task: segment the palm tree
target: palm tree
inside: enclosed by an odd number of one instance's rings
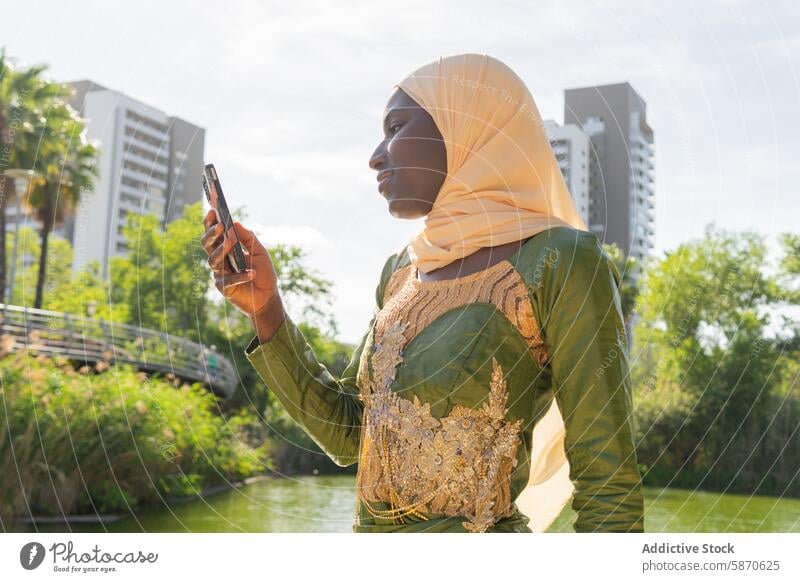
[[[83,192],[92,189],[97,170],[98,147],[87,141],[84,121],[70,105],[57,97],[51,103],[38,131],[40,135],[40,146],[34,162],[34,169],[41,177],[34,182],[29,202],[41,224],[41,248],[34,308],[41,308],[43,303],[49,236],[55,225],[63,221],[66,210],[76,208]]]
[[[6,269],[6,223],[5,210],[12,195],[17,195],[14,189],[13,180],[2,177],[2,172],[10,168],[31,169],[39,146],[38,141],[34,136],[35,128],[41,120],[42,110],[51,99],[69,96],[69,88],[63,85],[47,81],[42,76],[47,69],[47,65],[36,65],[23,69],[17,70],[7,57],[5,49],[0,47],[0,144],[3,148],[3,156],[0,160],[0,298],[4,297],[7,284]]]

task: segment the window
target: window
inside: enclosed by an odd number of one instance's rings
[[[155,154],[144,148],[138,146],[127,140],[124,144],[124,150],[144,158],[168,167],[168,162],[166,158]]]
[[[141,182],[137,180],[123,175],[120,180],[121,184],[134,188],[139,189],[144,189],[145,185]]]
[[[137,132],[135,128],[126,125],[125,131],[125,135],[146,143],[155,148],[162,149],[160,148],[165,147],[169,144],[166,139],[162,141],[141,132]]]
[[[156,178],[160,180],[166,181],[167,177],[164,173],[157,171],[152,168],[148,168],[130,160],[123,160],[123,167],[132,171],[135,171]]]
[[[143,125],[160,132],[165,133],[167,132],[167,126],[157,122],[149,118],[140,115],[134,111],[130,110],[126,110],[126,118],[130,119],[136,123]]]

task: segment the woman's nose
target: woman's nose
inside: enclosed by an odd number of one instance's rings
[[[385,147],[382,142],[376,149],[373,153],[369,161],[370,168],[377,171],[379,169],[384,165],[385,165],[388,160]]]

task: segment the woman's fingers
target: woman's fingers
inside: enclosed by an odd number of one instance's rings
[[[245,263],[247,269],[253,269],[253,257],[252,255],[248,253],[244,253]]]
[[[203,221],[204,226],[206,230],[212,226],[219,221],[218,221],[215,209],[212,207],[207,213]]]
[[[201,239],[201,245],[209,256],[208,263],[212,269],[219,270],[224,264],[224,257],[232,248],[235,241],[232,230],[236,232],[239,240],[246,251],[245,256],[262,255],[268,254],[266,249],[257,238],[254,233],[245,227],[238,221],[234,221],[233,227],[226,232],[221,245],[218,241],[223,234],[223,224],[218,222],[209,222],[215,218],[213,207],[204,219],[204,224],[209,224]]]
[[[205,241],[204,248],[208,244],[208,248],[214,248],[209,253],[208,263],[212,270],[219,272],[224,269],[228,270],[225,258],[232,249],[236,242],[232,235],[232,229],[229,229],[226,235],[218,246],[214,247],[215,242],[211,242]],[[253,264],[253,253],[244,253],[245,262],[246,268],[251,269]],[[204,237],[209,236],[209,240],[214,241],[219,235],[214,233],[213,226],[209,235],[208,231]]]
[[[207,229],[201,238],[201,245],[209,256],[218,243],[223,231],[223,225],[220,223],[216,223]]]
[[[219,245],[210,253],[208,261],[209,266],[215,271],[220,271],[223,269],[225,257],[232,248],[236,241],[231,236],[226,236],[223,240],[222,244]]]
[[[233,226],[243,247],[252,255],[264,255],[268,253],[266,249],[257,238],[253,232],[245,227],[238,221],[234,221]]]
[[[204,223],[206,230],[201,239],[201,244],[209,255],[207,262],[214,274],[215,286],[222,295],[231,301],[240,309],[247,313],[255,311],[256,305],[251,310],[249,305],[243,305],[240,295],[251,296],[245,303],[253,302],[256,298],[263,299],[262,293],[255,293],[255,287],[243,293],[236,293],[240,286],[246,283],[254,284],[256,273],[253,267],[256,256],[268,256],[267,250],[258,240],[253,232],[246,228],[239,222],[235,221],[233,226],[225,232],[222,225],[217,221],[212,209],[206,216]],[[239,273],[234,272],[228,262],[227,258],[238,238],[245,250],[244,254],[246,270]]]
[[[218,289],[226,296],[231,291],[238,285],[252,281],[254,275],[254,271],[248,270],[241,273],[229,273],[215,274],[215,283]]]
[[[269,255],[266,249],[251,230],[245,228],[241,222],[235,221],[227,231],[216,223],[211,222],[211,213],[204,222],[208,226],[201,240],[204,249],[209,253],[208,264],[214,273],[214,283],[218,291],[238,309],[247,314],[256,313],[271,296],[267,293],[259,289],[256,280],[256,272],[252,265],[259,261],[269,263]],[[234,272],[227,258],[237,240],[242,244],[246,269],[239,273]],[[248,287],[241,286],[249,283]],[[255,302],[262,303],[261,307]]]

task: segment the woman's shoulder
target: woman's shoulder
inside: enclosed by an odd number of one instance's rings
[[[541,269],[542,264],[552,265],[554,261],[568,260],[570,264],[595,263],[602,261],[611,260],[594,233],[573,228],[569,226],[557,226],[541,232],[529,238],[509,260],[523,276],[531,276]],[[382,283],[386,284],[393,274],[411,264],[407,243],[387,258],[382,273]]]
[[[609,268],[617,279],[618,273],[611,257],[606,251],[595,233],[566,226],[558,226],[534,235],[522,246],[511,262],[526,282],[540,288],[546,278],[554,283],[563,282],[568,278],[590,271],[595,272],[601,268]]]
[[[596,254],[605,253],[596,234],[590,231],[586,231],[567,226],[558,226],[550,228],[531,237],[523,244],[518,255],[520,259],[527,260],[534,256],[554,252],[570,255]]]
[[[402,269],[411,264],[411,260],[408,250],[408,245],[405,245],[389,256],[385,262],[382,274],[382,283],[387,283],[394,273]]]
[[[406,245],[392,254],[385,260],[383,268],[381,272],[380,280],[376,290],[376,300],[379,307],[382,307],[386,289],[394,273],[398,271],[411,263]]]
[[[541,232],[529,238],[509,260],[525,282],[530,285],[539,286],[545,278],[558,286],[558,280],[568,278],[591,270],[595,271],[599,268],[609,268],[619,282],[619,274],[616,267],[595,233],[578,229],[568,226],[556,226]],[[379,288],[380,305],[387,286],[393,275],[411,264],[407,243],[388,257],[384,263]]]
[[[408,249],[408,245],[406,244],[390,257],[390,261],[394,259],[394,266],[393,270],[398,270],[407,266],[411,264],[411,260],[410,255]]]

